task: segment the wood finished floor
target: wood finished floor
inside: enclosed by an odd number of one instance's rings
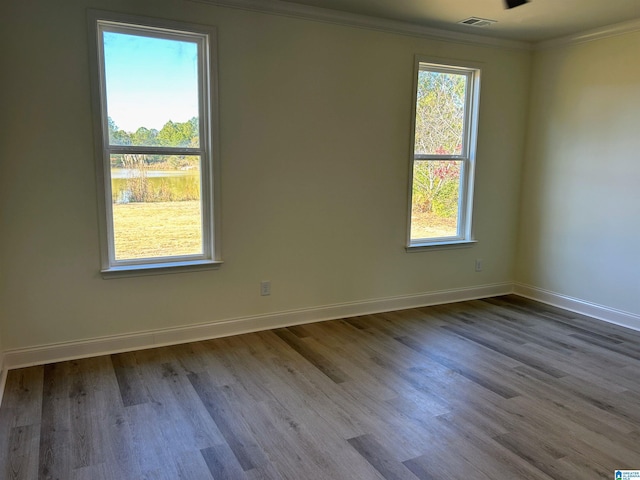
[[[300,480],[384,479],[537,480],[612,479],[614,469],[640,469],[640,333],[512,296],[358,317],[175,346],[58,363],[10,371],[0,412],[0,479],[121,480],[136,479],[285,479]]]

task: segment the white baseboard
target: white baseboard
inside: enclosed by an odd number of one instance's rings
[[[54,362],[156,347],[228,336],[308,323],[424,306],[456,302],[507,294],[512,292],[512,283],[501,283],[464,288],[338,304],[231,319],[209,323],[105,337],[25,348],[9,350],[5,352],[4,363],[5,369],[11,369]]]
[[[614,324],[640,331],[640,315],[597,304],[576,298],[524,284],[516,283],[512,287],[514,294],[581,314],[585,315]]]
[[[473,287],[438,291],[413,295],[400,296],[338,304],[223,320],[209,323],[111,336],[10,350],[0,353],[0,405],[8,370],[18,368],[55,362],[203,340],[315,322],[397,310],[497,296],[511,293],[618,325],[640,331],[640,315],[627,312],[524,284],[501,283]]]

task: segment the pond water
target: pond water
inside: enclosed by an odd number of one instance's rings
[[[148,178],[173,177],[196,175],[200,174],[197,167],[192,169],[182,170],[147,170],[145,173]],[[131,169],[118,168],[116,169],[111,169],[111,179],[125,179],[139,176],[139,170]]]
[[[138,170],[132,169],[111,169],[111,175],[112,199],[114,203],[151,202],[163,202],[196,200],[200,198],[200,178],[198,169],[182,170],[147,170],[142,173]]]

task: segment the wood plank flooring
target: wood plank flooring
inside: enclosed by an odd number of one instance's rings
[[[612,479],[614,469],[640,469],[640,333],[516,297],[502,297],[350,318],[162,348],[90,358],[10,371],[0,412],[0,479],[116,480],[282,479],[301,480],[384,479],[537,480]]]

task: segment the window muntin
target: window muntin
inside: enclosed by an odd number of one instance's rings
[[[479,70],[471,67],[445,65],[418,61],[416,69],[416,79],[413,126],[413,151],[411,177],[409,233],[409,247],[415,247],[467,242],[471,241],[471,211],[479,82]]]
[[[101,192],[103,273],[161,269],[219,264],[219,242],[214,241],[217,235],[213,183],[217,179],[212,136],[215,126],[216,100],[214,80],[215,32],[213,28],[100,12],[90,12],[90,20],[95,42],[94,105],[99,112],[99,184]]]

